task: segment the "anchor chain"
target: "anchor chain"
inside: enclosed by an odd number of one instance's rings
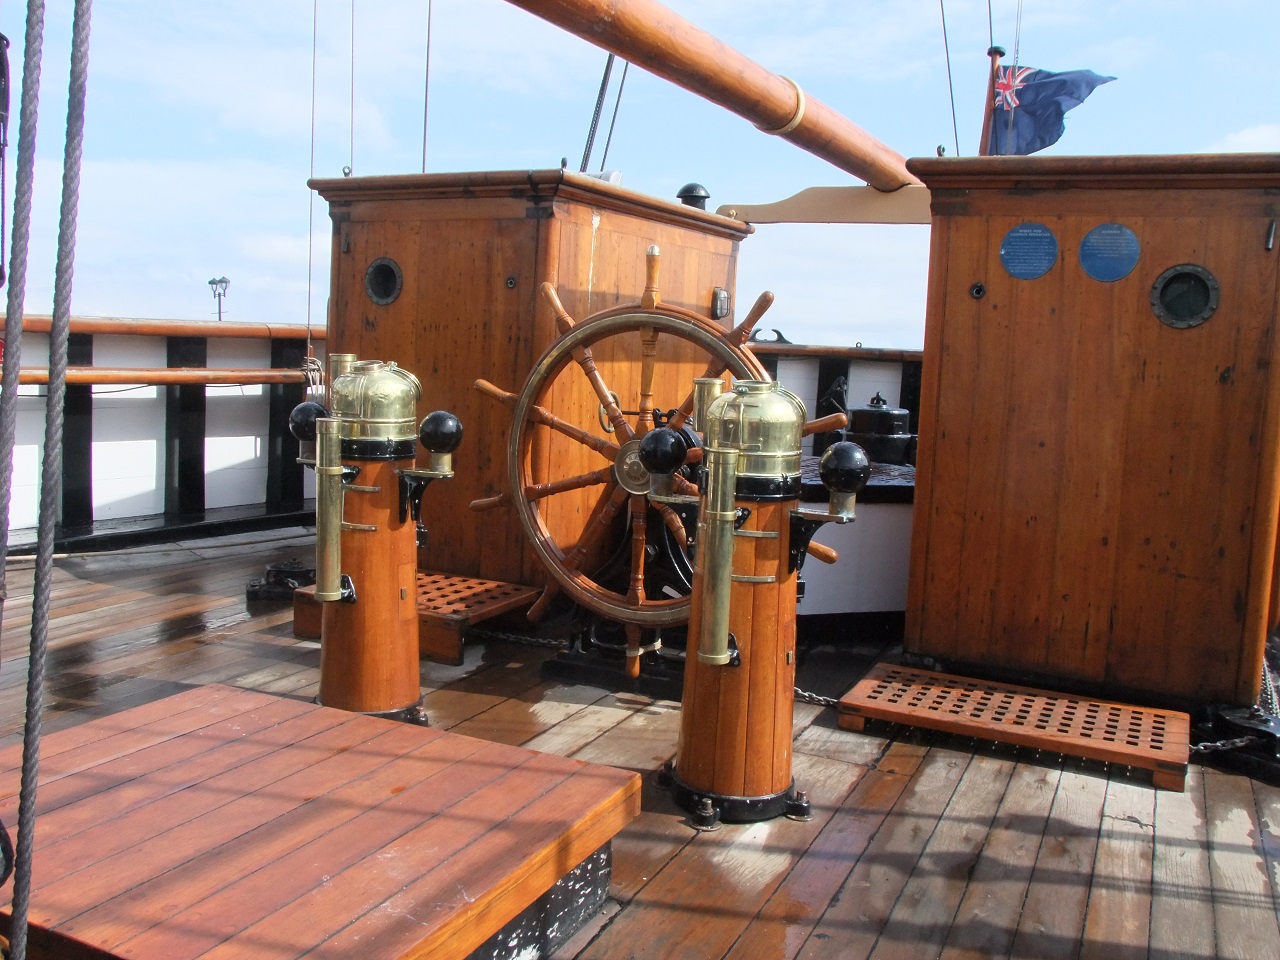
[[[567,649],[571,643],[565,639],[532,636],[491,629],[482,627],[470,627],[467,632],[467,636],[479,639],[491,639],[504,641],[516,644],[557,649]]]
[[[833,708],[837,706],[838,702],[837,698],[826,697],[807,691],[805,691],[798,687],[794,687],[794,700],[815,705]]]
[[[1242,736],[1240,737],[1190,745],[1190,752],[1202,754],[1240,749],[1253,743],[1260,742],[1261,738],[1254,736]]]
[[[571,645],[569,640],[519,634],[482,627],[470,627],[467,634],[477,639],[493,639],[520,645],[559,649],[568,649]],[[794,687],[794,697],[796,701],[817,705],[822,707],[833,708],[838,705],[838,700]]]

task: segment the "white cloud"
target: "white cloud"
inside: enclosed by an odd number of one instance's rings
[[[1262,123],[1229,134],[1208,148],[1209,152],[1280,152],[1280,123]]]

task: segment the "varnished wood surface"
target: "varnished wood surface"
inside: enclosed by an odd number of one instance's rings
[[[188,957],[285,958],[332,955],[359,948],[383,956],[458,956],[483,943],[638,813],[640,777],[620,770],[223,685],[212,684],[50,736],[36,832],[35,858],[40,862],[31,918],[45,957],[83,945],[119,958]],[[19,748],[0,752],[2,816],[14,819]]]
[[[466,435],[454,458],[455,478],[432,486],[423,499],[422,517],[430,532],[430,545],[419,553],[419,566],[440,572],[538,586],[551,580],[508,505],[476,514],[469,502],[512,492],[508,468],[512,409],[473,388],[478,379],[519,394],[539,358],[558,335],[553,314],[537,288],[550,282],[574,319],[640,300],[645,284],[645,250],[654,243],[662,250],[659,284],[662,302],[707,316],[715,287],[734,290],[738,241],[750,232],[745,224],[557,170],[423,175],[316,181],[312,183],[329,202],[334,225],[329,328],[331,351],[394,361],[420,378],[423,390],[417,414],[445,408],[461,419]],[[529,481],[539,485],[607,467],[608,460],[579,443],[540,427],[534,428],[529,451]],[[660,338],[654,402],[664,410],[679,405],[705,367],[705,356],[668,336]],[[575,363],[552,380],[544,401],[554,414],[604,440],[611,439],[597,420],[598,398]],[[558,494],[541,502],[551,537],[569,552],[603,492],[595,485]],[[601,374],[627,410],[635,411],[639,398],[639,355],[631,337],[622,336],[594,350]],[[402,270],[403,290],[392,303],[375,304],[364,289],[368,266],[379,257],[392,257]]]
[[[1274,353],[1280,261],[1267,247],[1280,160],[1274,157],[1178,158],[1015,158],[912,162],[930,184],[934,216],[906,646],[962,672],[966,663],[1051,687],[1056,680],[1080,692],[1168,707],[1254,703],[1271,609],[1279,481],[1280,385]],[[1187,263],[1208,268],[1220,284],[1221,302],[1206,323],[1182,330],[1162,324],[1151,308],[1152,285],[1169,266]],[[1139,253],[1131,273],[1111,283],[1088,278],[1078,255],[1087,233],[1104,223],[1123,223],[1138,237]],[[1014,279],[998,253],[1009,230],[1028,222],[1047,224],[1059,246],[1052,268],[1034,280]]]
[[[1277,894],[1280,873],[1280,789],[1192,764],[1185,794],[1152,791],[1148,773],[872,722],[866,735],[838,730],[834,711],[797,703],[792,757],[797,784],[814,798],[814,822],[781,820],[696,834],[651,776],[645,779],[641,815],[614,842],[614,878],[609,909],[555,958],[700,958],[1020,957],[1280,958]],[[301,710],[318,686],[318,646],[292,637],[290,604],[245,606],[243,585],[267,563],[302,554],[297,547],[187,547],[177,550],[57,562],[47,727],[60,730],[210,682],[289,696]],[[678,704],[540,678],[540,664],[554,651],[488,640],[467,645],[464,665],[422,664],[424,699],[434,729],[647,772],[673,754],[679,727]],[[800,662],[799,684],[832,696],[848,690],[847,652],[819,647]],[[0,742],[11,746],[20,736],[24,662],[16,657],[0,669]],[[21,568],[10,571],[11,597],[5,608],[5,642],[21,639],[26,625]],[[43,755],[47,772],[72,767],[80,746]],[[128,839],[100,825],[87,824],[112,856]],[[42,867],[51,883],[75,865],[50,859]],[[180,805],[171,800],[160,809],[180,818]],[[66,803],[63,826],[77,814]]]
[[[186,320],[168,320],[109,317],[70,317],[70,333],[83,333],[93,335],[162,336],[194,336],[214,338],[275,339],[308,339],[324,341],[326,335],[325,325],[276,324],[236,322],[205,322]],[[48,333],[51,329],[52,319],[50,315],[23,314],[23,331]]]

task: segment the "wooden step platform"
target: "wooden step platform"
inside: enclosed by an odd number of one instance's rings
[[[1182,792],[1189,756],[1189,716],[1181,712],[1150,709],[881,663],[877,665],[839,701],[839,726],[849,730],[862,730],[866,719],[872,718],[1152,770],[1155,787]]]
[[[462,649],[468,627],[511,611],[530,606],[541,592],[536,588],[497,581],[422,571],[418,574],[419,655],[438,662],[454,665],[462,664]]]
[[[420,656],[434,661],[452,665],[462,664],[462,650],[469,627],[502,614],[531,605],[540,592],[537,588],[497,581],[424,571],[417,573]],[[307,639],[319,639],[321,635],[321,605],[315,598],[315,586],[296,589],[294,596],[294,636]]]
[[[639,812],[640,777],[632,772],[215,684],[50,734],[44,739],[34,853],[30,957],[267,959],[312,957],[451,958],[467,956],[602,847]],[[0,819],[15,824],[20,756],[17,747],[0,751]]]

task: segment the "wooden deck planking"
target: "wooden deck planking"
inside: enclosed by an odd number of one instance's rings
[[[903,794],[861,858],[853,868],[798,956],[807,960],[827,957],[846,959],[870,957],[903,890],[913,874],[923,850],[936,828],[971,758],[953,751],[930,749]]]
[[[1204,787],[1201,767],[1189,767],[1186,792],[1181,794],[1162,791],[1156,795],[1155,822],[1157,826],[1153,858],[1150,960],[1177,960],[1181,958],[1209,958],[1217,956]]]
[[[852,770],[845,796],[825,803],[816,824],[726,826],[711,836],[698,836],[650,775],[644,779],[641,816],[615,839],[614,906],[596,930],[556,960],[593,957],[945,957],[1280,957],[1276,891],[1280,883],[1280,790],[1216,771],[1190,768],[1187,794],[1153,793],[1142,774],[1019,748],[977,748],[970,740],[875,723],[866,736],[838,730],[832,711],[797,703],[795,770]],[[118,587],[153,599],[122,604],[83,636],[70,629],[51,653],[46,715],[49,729],[66,728],[212,680],[307,700],[318,678],[318,644],[292,638],[289,612],[275,605],[245,606],[243,585],[275,557],[248,548],[243,556],[216,558],[216,576],[194,563],[159,568],[92,557],[58,569],[52,615],[85,584],[99,600]],[[59,792],[58,780],[97,751],[104,756],[114,748],[100,736],[42,758],[41,805],[55,811],[37,827],[43,836],[89,837],[100,849],[94,862],[113,863],[149,818],[163,827],[146,873],[122,875],[110,909],[75,917],[73,923],[108,925],[118,940],[149,941],[132,908],[136,889],[175,883],[199,845],[234,832],[254,831],[270,846],[291,828],[271,815],[273,790],[303,790],[297,771],[271,771],[271,752],[174,754],[172,789],[143,794],[122,783],[120,815],[97,824],[82,818],[84,797]],[[437,727],[651,773],[674,751],[679,715],[675,704],[540,679],[540,665],[551,651],[491,641],[468,647],[463,666],[423,665],[423,695]],[[229,923],[207,911],[252,899],[244,885],[256,865],[243,859],[225,865],[192,927],[206,945]],[[21,656],[0,668],[0,770],[13,769],[23,705]],[[57,842],[36,882],[64,902],[83,902],[85,865],[55,852],[71,846]],[[194,819],[183,812],[184,792],[218,790],[246,776],[264,783],[256,794]],[[378,772],[365,769],[333,798],[334,808],[371,803]],[[695,877],[728,875],[746,894],[699,892]],[[653,931],[675,917],[675,926],[696,931],[695,950]],[[158,764],[166,749],[161,731],[176,721],[160,712],[149,757]],[[316,744],[339,744],[351,734],[345,725],[312,732]],[[335,811],[334,826],[356,846],[362,828]],[[300,730],[302,715],[263,729]],[[300,933],[261,926],[264,939]],[[181,767],[209,763],[204,776]]]
[[[1082,937],[1107,783],[1105,779],[1088,776],[1078,772],[1083,762],[1064,765],[1047,824],[1043,827],[1041,842],[1020,916],[1010,956],[1022,960],[1052,960],[1056,958],[1076,958]]]
[[[990,830],[992,819],[1004,795],[1014,767],[1011,761],[980,755],[971,760],[937,827],[933,832],[916,867],[893,908],[876,944],[875,955],[886,959],[909,960],[923,952],[940,953]]]
[[[1280,956],[1280,932],[1277,928],[1274,894],[1259,839],[1259,828],[1251,781],[1244,779],[1207,768],[1204,772],[1206,810],[1210,848],[1210,868],[1214,893],[1213,905],[1218,956],[1238,960]]]
[[[1010,954],[1034,866],[1061,774],[1056,766],[1020,764],[1013,771],[954,918],[941,954],[942,960],[969,960]]]
[[[1114,779],[1108,785],[1092,878],[1081,960],[1136,960],[1147,957],[1151,914],[1154,792],[1145,786]]]

